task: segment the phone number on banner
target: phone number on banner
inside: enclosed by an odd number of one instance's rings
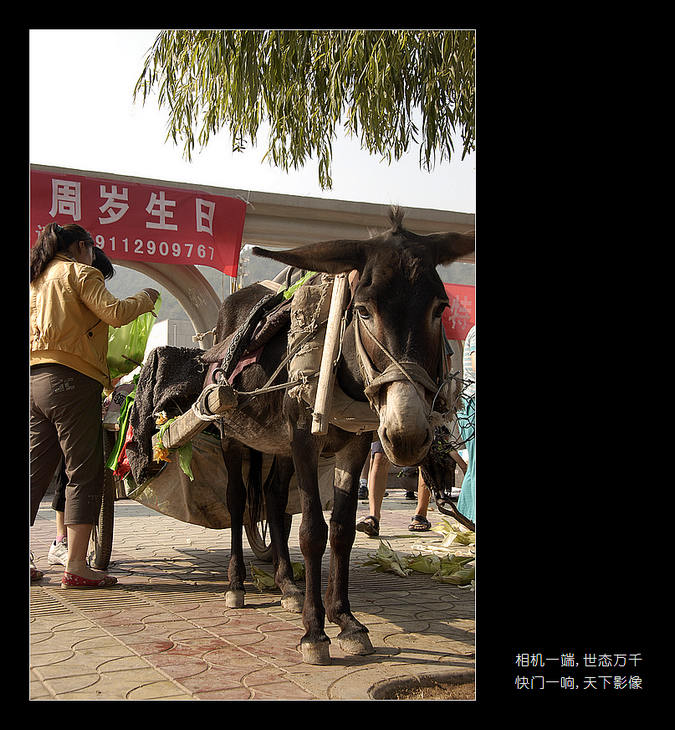
[[[214,257],[214,247],[210,245],[185,242],[171,242],[126,238],[118,239],[114,236],[107,239],[101,234],[95,236],[95,241],[98,248],[111,253],[131,253],[141,255],[157,255],[178,258],[189,258],[212,261]]]

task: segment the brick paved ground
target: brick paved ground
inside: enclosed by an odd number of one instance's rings
[[[120,582],[114,588],[79,591],[60,589],[61,567],[47,565],[47,551],[54,534],[54,515],[46,499],[29,537],[38,567],[46,573],[43,580],[30,586],[30,700],[209,700],[347,700],[370,699],[369,689],[386,679],[431,674],[465,676],[474,670],[474,592],[437,582],[420,573],[404,578],[361,565],[380,543],[358,532],[351,560],[350,598],[355,615],[368,627],[376,653],[363,657],[345,655],[334,640],[329,667],[304,665],[297,647],[304,632],[300,616],[281,609],[278,591],[258,592],[248,578],[245,609],[227,609],[224,604],[230,533],[179,522],[126,499],[116,502],[115,537],[110,571]],[[384,501],[381,535],[393,548],[410,554],[414,545],[440,543],[439,533],[412,534],[406,530],[416,503],[405,500],[402,492],[392,492]],[[294,517],[290,541],[292,560],[302,562],[297,536],[300,515]],[[271,572],[271,566],[256,559],[246,544],[246,561]],[[327,623],[327,634],[333,638],[340,630]],[[367,503],[359,503],[359,517],[367,515]],[[438,512],[429,513],[433,525],[439,520]]]

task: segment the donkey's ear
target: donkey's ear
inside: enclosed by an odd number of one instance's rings
[[[367,256],[367,251],[363,241],[343,240],[336,240],[312,244],[290,250],[279,251],[264,249],[254,246],[251,251],[255,255],[275,260],[304,270],[336,274],[350,271],[356,269],[362,272]]]
[[[465,233],[450,232],[441,234],[432,234],[424,237],[425,242],[431,245],[434,252],[435,261],[436,265],[450,263],[460,258],[470,262],[475,262],[475,233]]]

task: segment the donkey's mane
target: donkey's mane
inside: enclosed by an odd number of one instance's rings
[[[398,206],[391,206],[389,213],[389,219],[391,223],[391,232],[394,233],[400,232],[404,230],[402,224],[404,216],[404,210]]]

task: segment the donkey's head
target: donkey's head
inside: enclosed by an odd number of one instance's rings
[[[360,276],[353,297],[354,316],[349,337],[353,336],[364,383],[364,391],[380,418],[378,434],[386,455],[395,465],[417,465],[427,453],[433,436],[433,427],[430,422],[430,405],[437,389],[443,354],[441,314],[449,302],[436,268],[440,264],[449,263],[475,250],[473,234],[446,233],[419,236],[403,228],[401,211],[394,209],[391,214],[392,227],[389,231],[364,241],[344,240],[328,241],[280,252],[254,248],[252,252],[302,269],[336,274],[357,270]]]

